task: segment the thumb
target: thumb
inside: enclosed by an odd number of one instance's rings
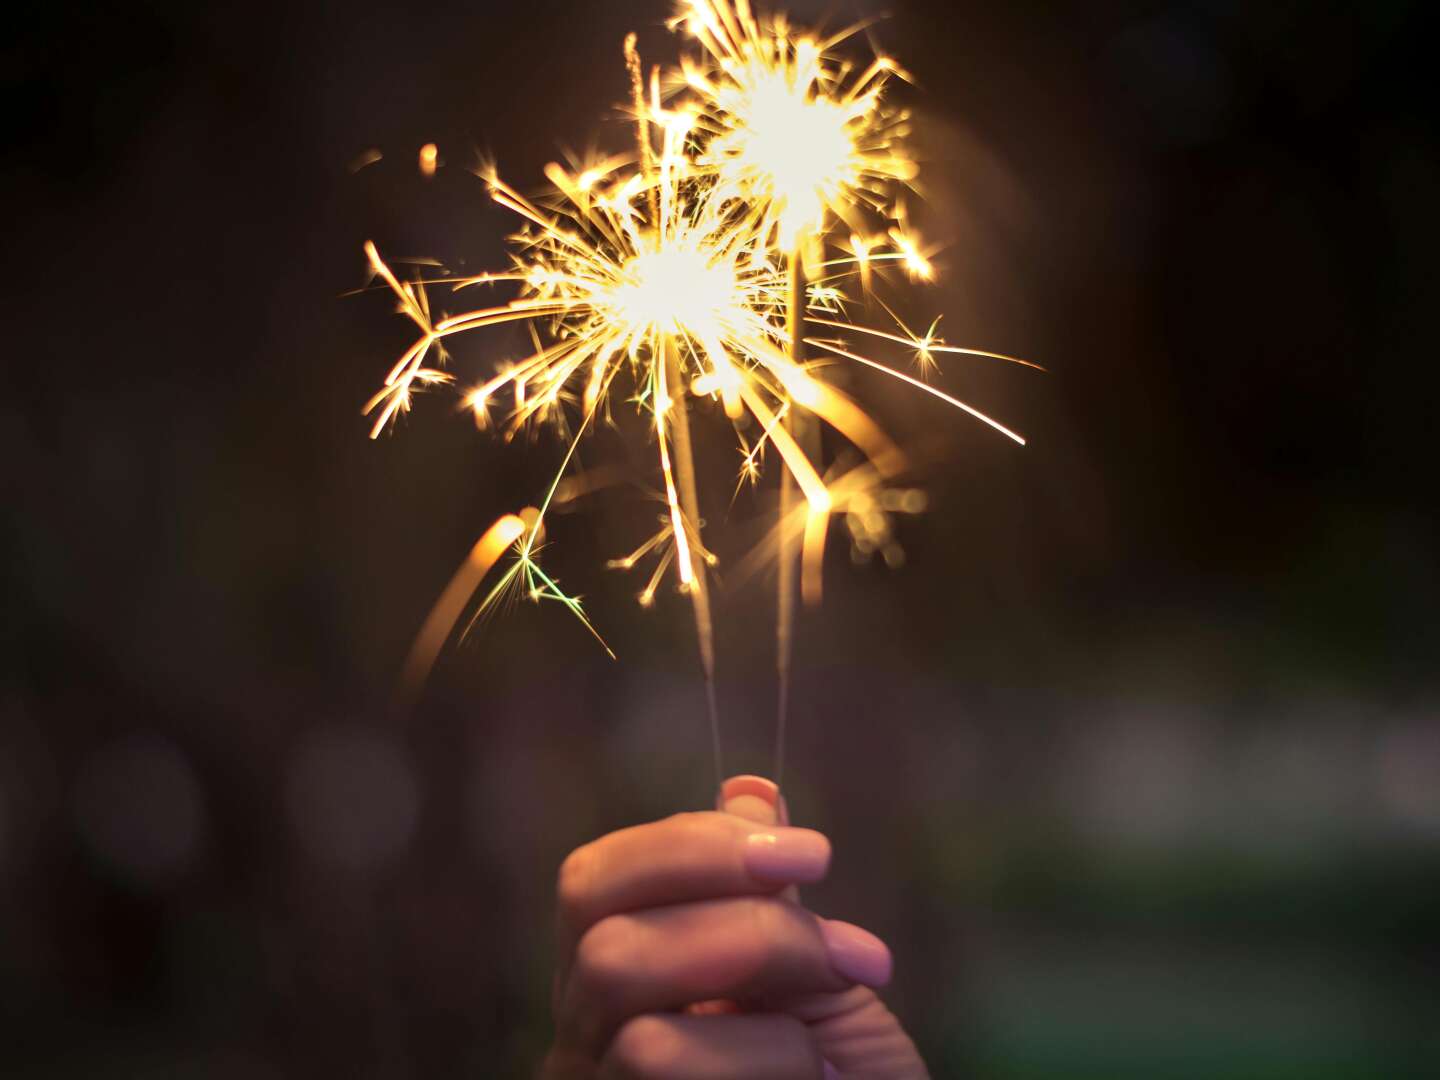
[[[789,825],[788,813],[784,799],[777,785],[768,779],[755,775],[737,775],[725,780],[717,794],[716,809],[764,825]]]
[[[783,798],[777,785],[768,779],[754,775],[736,775],[723,782],[716,796],[716,809],[761,825],[788,825],[788,816]],[[722,1000],[694,1003],[685,1010],[692,1015],[714,1015],[735,1013],[741,1010],[734,1002]],[[798,903],[798,892],[794,886],[789,886],[779,894],[787,899]]]
[[[817,995],[775,1004],[782,1010],[806,1023],[823,1057],[826,1079],[853,1076],[881,1076],[898,1080],[927,1080],[927,1070],[913,1043],[895,1017],[869,987],[857,986],[843,993]],[[790,825],[788,809],[778,786],[768,779],[753,775],[738,775],[725,780],[717,796],[717,809],[763,825]],[[730,1012],[735,1007],[729,1003],[709,1003],[696,1011]],[[780,895],[799,904],[798,891],[793,885]]]
[[[763,825],[790,825],[788,807],[779,787],[768,779],[757,775],[746,774],[729,777],[722,785],[717,795],[717,810]],[[795,903],[799,903],[798,887],[792,885],[779,892],[781,897]]]

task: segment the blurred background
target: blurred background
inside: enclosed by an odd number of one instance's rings
[[[911,206],[941,274],[903,310],[956,342],[1034,358],[1049,374],[950,357],[940,383],[1030,436],[1023,450],[938,404],[856,375],[850,385],[919,456],[930,512],[897,522],[905,566],[852,565],[833,535],[824,608],[801,619],[787,785],[793,815],[834,838],[834,873],[807,902],[878,931],[898,954],[892,1000],[941,1078],[1385,1078],[1440,1075],[1440,594],[1432,451],[1440,145],[1426,102],[1435,26],[1416,3],[894,1],[872,36],[911,69],[925,199]],[[38,5],[18,18],[0,49],[0,78],[14,110],[4,136],[6,392],[0,399],[0,576],[0,1073],[21,1077],[526,1076],[547,1043],[552,874],[565,851],[605,831],[711,801],[713,780],[688,608],[671,590],[643,612],[636,580],[602,568],[649,534],[654,505],[621,490],[555,519],[547,565],[586,605],[620,658],[612,663],[564,612],[525,604],[446,653],[413,715],[389,708],[400,660],[432,600],[487,523],[534,498],[560,454],[552,438],[503,445],[433,397],[389,438],[370,443],[358,410],[411,335],[383,296],[341,297],[366,281],[361,242],[471,268],[498,265],[511,223],[468,170],[489,153],[522,190],[564,149],[626,146],[620,40],[633,27],[649,62],[673,58],[664,3],[419,4]],[[720,699],[731,771],[768,771],[774,694],[771,591],[762,583],[718,592]],[[715,507],[711,538],[730,562],[755,538],[764,494]],[[725,428],[704,417],[701,471],[728,495],[736,463]],[[457,365],[478,372],[524,343],[503,333],[457,345]],[[839,22],[871,9],[806,2],[792,13]],[[587,460],[624,459],[624,444],[602,433]],[[440,148],[434,177],[416,168],[425,143]]]

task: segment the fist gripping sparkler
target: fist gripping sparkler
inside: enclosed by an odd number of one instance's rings
[[[934,273],[918,240],[906,230],[898,196],[918,170],[903,148],[907,116],[889,107],[885,90],[900,68],[883,56],[858,70],[835,51],[855,30],[823,38],[796,32],[782,16],[756,17],[746,0],[686,0],[671,24],[699,44],[700,54],[644,81],[632,35],[625,45],[637,131],[636,153],[598,161],[577,172],[551,164],[547,195],[528,199],[490,170],[484,177],[495,201],[518,216],[509,269],[470,277],[401,281],[371,243],[365,249],[373,270],[421,332],[365,407],[375,438],[411,409],[418,391],[453,384],[447,343],[454,335],[519,321],[530,325],[536,351],[462,393],[481,428],[497,422],[509,436],[527,425],[550,422],[568,438],[561,465],[538,507],[501,518],[482,538],[430,615],[407,662],[405,682],[413,693],[488,574],[509,547],[515,558],[475,608],[470,624],[513,593],[561,602],[599,639],[578,598],[566,594],[538,565],[545,520],[583,438],[612,407],[618,384],[653,420],[655,461],[667,511],[661,530],[612,567],[655,560],[640,601],[648,604],[671,569],[692,602],[708,700],[717,779],[721,771],[708,571],[717,561],[705,545],[692,449],[691,405],[716,404],[740,439],[742,480],[755,481],[770,447],[780,460],[780,516],[758,556],[778,560],[777,664],[780,686],[776,749],[776,778],[781,770],[793,634],[797,545],[801,597],[819,602],[822,560],[830,518],[839,512],[855,528],[874,528],[886,484],[905,468],[904,455],[860,407],[805,360],[803,348],[881,372],[953,405],[1023,445],[1019,435],[931,384],[859,352],[847,342],[854,334],[908,348],[925,376],[939,354],[965,354],[1028,363],[1002,354],[949,346],[938,338],[853,325],[842,318],[852,285],[867,291],[888,264],[924,281]],[[496,285],[515,290],[510,300],[454,315],[433,314],[432,293],[464,294]],[[818,433],[823,424],[859,450],[864,464],[839,472],[821,463]],[[822,336],[806,337],[806,323],[825,328]]]

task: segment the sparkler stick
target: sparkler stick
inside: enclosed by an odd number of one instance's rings
[[[710,70],[689,63],[684,70],[686,81],[701,97],[712,139],[703,156],[723,189],[748,202],[762,232],[788,249],[787,352],[791,367],[803,370],[803,325],[805,317],[805,252],[807,245],[821,246],[827,215],[848,215],[850,201],[870,193],[868,183],[913,176],[913,164],[895,150],[889,119],[878,106],[880,89],[893,64],[880,57],[846,89],[843,69],[825,58],[826,43],[793,34],[782,18],[756,19],[746,0],[687,0],[677,20],[693,33],[713,62]],[[783,774],[795,629],[795,554],[792,534],[782,529],[778,537],[776,660],[778,687],[774,771],[778,783]],[[828,513],[809,508],[801,548],[801,595],[808,605],[817,603]],[[810,459],[818,456],[818,431],[804,414],[788,409],[783,422]],[[780,518],[787,520],[794,500],[790,475],[781,473],[779,495]]]
[[[724,779],[715,678],[713,630],[708,588],[703,561],[690,584],[692,605],[694,613],[707,698],[717,790]],[[681,524],[692,527],[698,539],[701,525],[687,402],[683,396],[669,404],[675,438],[679,494],[683,518]],[[663,345],[668,380],[679,386],[683,383],[674,342],[667,342]]]
[[[782,784],[788,720],[795,613],[795,591],[794,578],[795,554],[789,533],[782,529],[778,538],[777,611],[776,640],[777,696],[775,740],[773,763],[776,784]],[[789,362],[797,366],[801,363],[801,345],[803,334],[803,317],[802,310],[804,286],[801,253],[798,246],[790,253],[788,263],[787,332]],[[793,479],[789,471],[781,471],[779,492],[779,513],[782,521],[788,519],[793,507]],[[793,436],[793,410],[787,410],[783,422]]]
[[[673,399],[666,393],[666,409],[657,409],[657,421],[662,429],[668,416],[674,431],[680,505],[680,513],[671,516],[676,538],[676,550],[682,553],[681,581],[689,585],[705,686],[717,791],[724,778],[715,677],[713,628],[708,589],[704,568],[686,583],[687,518],[698,542],[702,527],[683,374],[674,341],[667,337],[658,344],[664,353],[663,372],[666,382],[676,388],[677,397]],[[650,185],[654,182],[655,168],[636,34],[631,33],[624,40],[624,54],[631,84],[632,101],[636,116],[637,145],[642,174]],[[649,201],[653,217],[658,207],[655,188],[651,186]]]

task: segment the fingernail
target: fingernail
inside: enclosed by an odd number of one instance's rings
[[[789,820],[786,802],[775,783],[761,776],[747,774],[734,776],[725,781],[717,794],[716,808],[762,824],[788,824]]]
[[[733,776],[725,780],[721,788],[721,799],[730,799],[742,794],[754,795],[763,799],[771,805],[776,805],[779,794],[778,785],[766,778],[751,774]]]
[[[837,1068],[827,1060],[822,1059],[823,1073],[823,1080],[840,1080],[840,1074]]]
[[[770,882],[805,884],[820,881],[827,873],[831,851],[829,841],[823,834],[809,829],[782,828],[772,831],[753,833],[745,840],[744,859],[746,870],[754,877]]]
[[[822,920],[821,928],[831,964],[835,971],[843,977],[860,984],[872,987],[883,987],[890,979],[893,963],[889,949],[878,937],[859,927],[842,921]]]

